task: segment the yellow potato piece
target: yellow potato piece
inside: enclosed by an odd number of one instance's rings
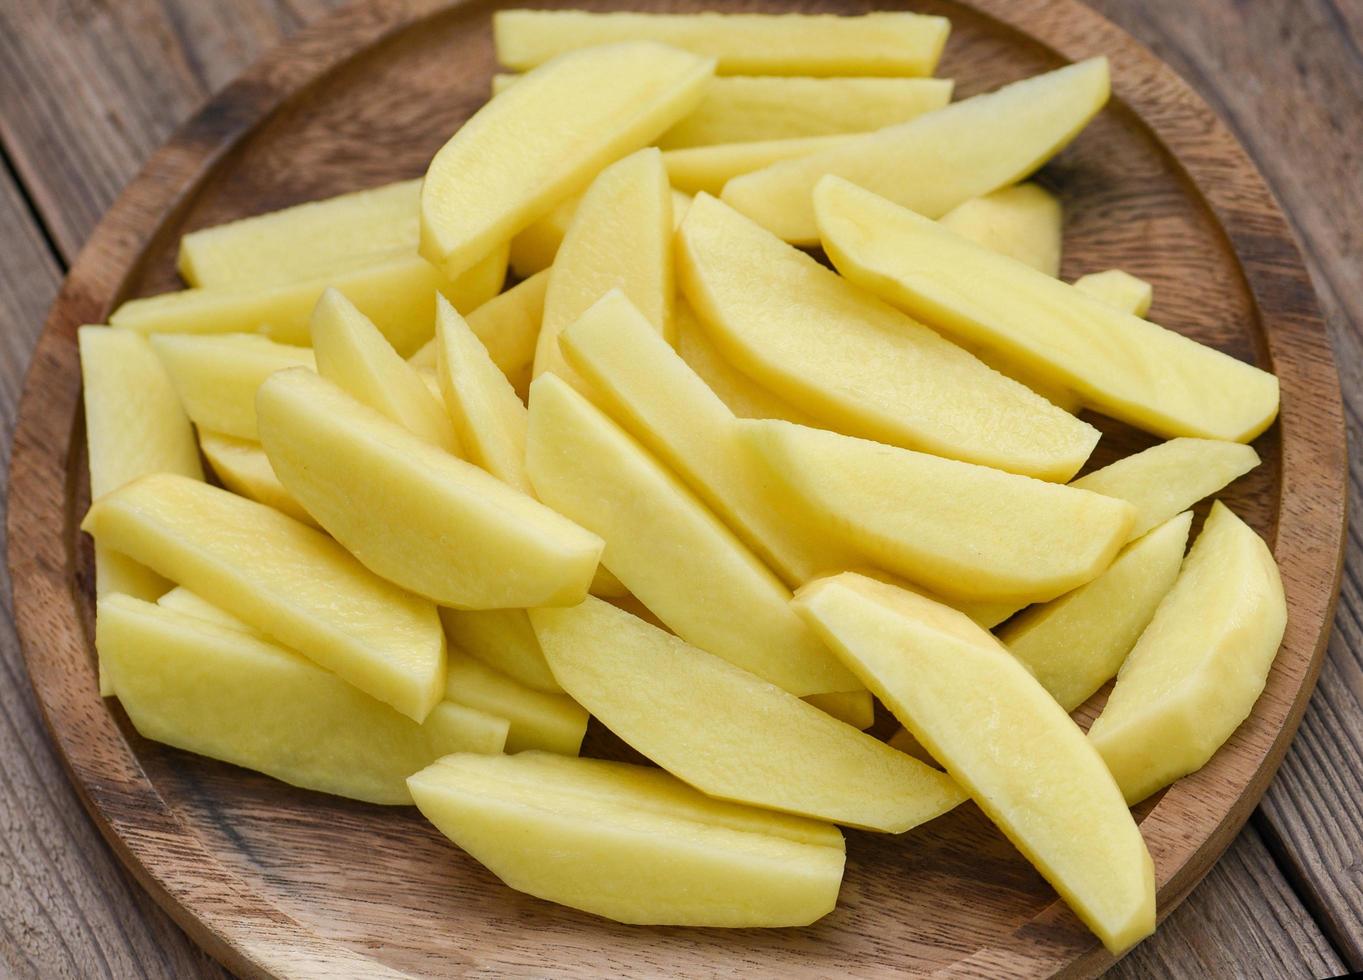
[[[504,750],[509,753],[540,749],[566,755],[577,755],[587,727],[588,713],[567,695],[546,693],[524,685],[463,652],[452,650],[449,655],[446,691],[447,701],[477,709],[508,721],[510,725]]]
[[[279,479],[327,531],[375,573],[441,604],[465,608],[500,608],[572,604],[584,598],[602,548],[599,538],[478,468],[436,448],[379,415],[313,373],[296,369],[276,374],[261,387],[258,399],[263,447]]]
[[[96,642],[109,666],[121,703],[142,736],[264,773],[297,786],[380,804],[410,804],[406,777],[453,752],[499,753],[507,735],[507,721],[464,706],[438,703],[422,723],[415,722],[292,651],[240,630],[125,596],[112,596],[99,601]]]
[[[167,370],[143,337],[89,324],[78,329],[91,497],[97,499],[145,473],[168,472],[202,480],[203,475],[191,425]],[[95,543],[95,587],[97,596],[123,593],[152,601],[171,587],[171,583],[130,558]],[[99,671],[100,694],[107,697],[113,693],[101,664]]]
[[[712,73],[713,61],[661,45],[643,42],[612,45],[565,55],[526,75],[512,88],[483,106],[437,153],[426,173],[421,200],[421,254],[453,275],[459,273],[553,209],[560,202],[582,191],[605,166],[649,143],[696,106]]]
[[[1259,465],[1261,459],[1252,447],[1229,441],[1192,438],[1176,438],[1119,460],[1072,482],[1071,486],[1128,501],[1137,509],[1137,518],[1132,528],[1132,536],[1139,536],[1203,499],[1215,493]]]
[[[899,833],[940,815],[960,801],[961,793],[951,780],[767,682],[603,601],[592,599],[573,609],[533,610],[529,613],[547,660],[567,692],[624,741],[674,775],[711,796],[872,830]]]
[[[408,784],[421,812],[446,836],[514,889],[573,908],[630,924],[720,927],[806,926],[834,909],[843,869],[844,847],[840,832],[828,825],[709,799],[660,770],[621,763],[531,752],[502,757],[450,756],[411,777]]]
[[[1074,288],[1139,317],[1146,317],[1153,302],[1153,286],[1148,282],[1119,269],[1113,269],[1089,274],[1074,281]]]
[[[735,416],[657,333],[622,293],[613,290],[564,333],[560,343],[571,365],[582,375],[617,422],[675,471],[736,534],[791,586],[856,563],[850,552],[825,536],[789,520],[779,500],[774,499],[768,474],[742,441]]]
[[[724,189],[724,201],[785,240],[795,244],[816,244],[821,236],[812,201],[815,186],[825,175],[834,174],[935,220],[961,204],[1026,178],[1067,145],[1105,104],[1110,93],[1107,59],[1095,58],[1009,85],[990,93],[963,100],[898,125],[850,139],[840,145],[798,159],[782,162],[731,181]]]
[[[337,290],[328,289],[319,300],[311,319],[311,334],[317,372],[357,400],[423,440],[448,452],[458,454],[461,446],[440,396],[433,395],[418,372],[395,351],[375,325]],[[437,307],[448,302],[438,295]]]
[[[870,727],[875,721],[874,700],[869,691],[854,691],[852,692],[835,692],[807,696],[803,700],[837,719],[858,729],[864,730]]]
[[[932,75],[951,27],[946,18],[906,13],[876,13],[855,17],[801,14],[685,14],[597,13],[575,10],[502,10],[493,15],[494,41],[499,62],[517,71],[538,65],[566,51],[615,42],[639,40],[657,41],[715,59],[722,74],[838,76],[917,76]]]
[[[505,376],[492,360],[487,350],[460,315],[442,300],[437,313],[437,373],[444,401],[468,460],[519,491],[534,495],[525,471],[525,446],[528,417],[526,408]]]
[[[306,524],[317,526],[316,522],[279,481],[259,443],[201,429],[199,433],[200,446],[214,473],[224,487],[242,496],[271,507]]]
[[[313,279],[266,286],[250,284],[216,288],[193,289],[126,301],[110,317],[110,325],[143,333],[187,333],[202,334],[263,332],[280,343],[301,345],[308,344],[310,316],[323,292],[330,287],[337,289],[369,317],[403,356],[409,356],[433,335],[435,296],[438,291],[461,310],[472,310],[499,292],[505,272],[507,243],[503,243],[460,278],[451,281],[429,263],[414,254],[393,258]]]
[[[789,590],[680,480],[563,380],[552,374],[537,379],[531,390],[527,469],[540,500],[600,535],[606,543],[602,561],[651,612],[684,639],[798,695],[858,689],[859,685],[830,655],[789,608]]]
[[[811,535],[843,540],[879,566],[943,595],[978,601],[1035,601],[1051,599],[1094,578],[1106,568],[1126,540],[1136,512],[1124,501],[1010,473],[775,420],[746,420],[737,427],[744,445],[777,480],[765,490],[770,506],[778,506],[781,495],[792,494],[804,509]]]
[[[257,439],[255,396],[260,384],[273,372],[291,367],[315,367],[314,353],[307,348],[276,343],[257,334],[194,335],[190,334],[155,334],[150,337],[151,345],[162,362],[190,419],[202,428],[252,442]]]
[[[1062,242],[1062,210],[1060,202],[1053,194],[1034,183],[1023,183],[1004,188],[960,204],[940,218],[939,223],[956,234],[990,250],[1006,255],[1052,277],[1059,276]]]
[[[543,322],[537,343],[534,371],[536,377],[551,370],[581,389],[581,381],[566,363],[558,344],[560,333],[610,290],[620,289],[660,335],[671,338],[674,279],[671,191],[656,148],[638,151],[604,170],[586,192],[553,263],[546,293]]]
[[[782,161],[807,157],[817,152],[842,145],[853,137],[847,135],[832,135],[736,142],[667,150],[663,155],[663,163],[673,186],[690,194],[707,193],[718,196],[730,180],[765,168]]]
[[[1010,258],[980,247],[924,217],[837,178],[826,178],[814,194],[826,250],[838,269],[854,282],[882,296],[951,337],[995,352],[1037,377],[1076,392],[1087,407],[1163,437],[1194,436],[1249,442],[1277,417],[1278,380],[1271,374],[1108,304]]]
[[[101,543],[123,552],[211,601],[409,717],[422,720],[441,697],[444,684],[444,638],[433,605],[370,573],[332,539],[268,507],[185,477],[160,474],[144,477],[95,502],[81,527]]]
[[[247,623],[207,601],[183,586],[176,586],[156,600],[156,604],[164,609],[201,620],[205,620],[218,626],[235,630],[270,642],[264,633]]]
[[[471,655],[518,682],[537,691],[560,694],[562,690],[546,663],[525,609],[479,610],[462,610],[440,608],[440,618],[451,646]]]
[[[801,591],[795,604],[870,688],[1040,872],[1111,952],[1119,953],[1153,931],[1155,924],[1155,886],[1152,862],[1143,839],[1101,757],[1061,707],[991,635],[954,610],[901,589],[850,573],[812,584]]]
[[[715,199],[701,195],[689,210],[678,239],[678,276],[687,299],[720,352],[740,370],[812,416],[849,434],[1047,479],[1066,480],[1081,468],[1100,433],[1012,380],[999,375],[971,355],[855,287],[802,252],[788,246]]]
[[[868,131],[898,123],[948,104],[954,86],[952,80],[928,78],[732,76],[712,78],[698,107],[659,138],[656,145],[666,150],[744,142],[789,139]],[[502,93],[519,79],[519,75],[499,74],[493,76],[493,95]]]
[[[408,180],[310,202],[191,232],[181,239],[177,267],[186,282],[193,287],[260,286],[305,280],[329,275],[372,262],[415,252],[419,239],[420,179]]]
[[[1130,804],[1135,804],[1182,776],[1200,769],[1249,715],[1264,686],[1284,633],[1287,609],[1276,562],[1263,540],[1219,501],[1214,506],[1177,579],[1123,665],[1106,706],[1089,731],[1089,738],[1107,763]]]
[[[685,300],[678,297],[674,315],[677,335],[676,348],[678,354],[735,416],[743,418],[778,418],[805,424],[813,422],[808,416],[783,399],[757,384],[727,361],[710,339]]]
[[[1168,520],[1126,546],[1099,577],[1054,601],[1030,607],[1005,625],[997,634],[1001,642],[1020,660],[1066,711],[1074,711],[1117,672],[1178,575],[1192,520],[1191,510]]]

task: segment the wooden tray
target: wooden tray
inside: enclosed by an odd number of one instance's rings
[[[88,499],[75,327],[99,321],[122,299],[177,287],[172,263],[178,236],[188,229],[420,173],[437,146],[484,101],[493,64],[486,2],[362,0],[280,46],[217,97],[154,156],[100,224],[65,281],[37,348],[22,402],[12,461],[8,530],[15,605],[27,663],[45,718],[87,808],[126,865],[190,934],[232,969],[247,976],[458,974],[833,976],[932,973],[984,977],[1094,974],[1112,960],[978,812],[968,806],[900,838],[849,832],[848,869],[838,910],[810,929],[732,932],[623,927],[514,893],[437,835],[412,809],[381,809],[293,789],[263,777],[146,742],[135,735],[118,705],[97,697],[91,639],[93,612],[91,550],[76,528]],[[1112,58],[1115,98],[1079,142],[1042,173],[1067,206],[1065,278],[1118,265],[1156,284],[1155,319],[1276,371],[1284,390],[1281,420],[1257,445],[1266,462],[1224,497],[1275,545],[1291,609],[1286,639],[1256,711],[1209,765],[1143,808],[1142,828],[1157,866],[1161,914],[1169,912],[1213,864],[1257,803],[1293,735],[1315,680],[1337,593],[1343,535],[1345,450],[1337,377],[1312,290],[1286,223],[1261,179],[1225,127],[1176,75],[1132,39],[1076,1],[974,0],[913,5],[954,19],[943,75],[958,77],[962,96],[1096,53]],[[587,2],[588,7],[863,11],[893,5],[881,2]],[[1150,441],[1107,422],[1100,462]]]

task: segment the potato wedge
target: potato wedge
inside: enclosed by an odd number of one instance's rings
[[[1107,59],[1093,58],[955,103],[901,124],[863,135],[816,154],[776,164],[731,181],[724,189],[724,201],[789,243],[815,245],[821,237],[813,206],[813,190],[820,179],[831,173],[936,220],[961,203],[1025,179],[1070,142],[1105,104],[1110,90]]]
[[[462,651],[453,650],[449,653],[446,692],[446,701],[477,709],[510,722],[504,751],[512,753],[536,749],[574,756],[578,754],[588,723],[588,713],[567,695],[546,693],[523,685]]]
[[[121,551],[218,605],[411,718],[423,720],[443,694],[445,668],[444,639],[433,605],[370,573],[332,539],[268,507],[194,480],[169,474],[155,474],[141,478],[96,501],[81,526],[100,543]]]
[[[374,324],[337,290],[329,289],[323,293],[311,317],[311,336],[317,372],[357,400],[423,440],[447,452],[459,454],[461,447],[450,418],[441,399],[430,392],[425,382],[415,369],[397,353]],[[436,296],[437,308],[448,303],[442,296]]]
[[[730,180],[765,168],[782,161],[807,157],[815,153],[845,144],[853,136],[845,134],[724,143],[685,148],[670,149],[663,153],[663,162],[673,187],[691,194],[707,193],[718,197]]]
[[[839,720],[855,728],[862,730],[870,728],[874,723],[875,717],[874,700],[870,692],[864,691],[842,692],[806,696],[803,700]]]
[[[1064,593],[1100,575],[1126,541],[1136,510],[1124,501],[1002,471],[775,420],[746,420],[738,424],[739,439],[776,479],[764,488],[769,507],[777,507],[782,494],[791,494],[803,509],[809,536],[843,540],[878,566],[944,595],[975,601],[1044,601]]]
[[[464,275],[452,280],[417,255],[407,255],[308,280],[266,286],[246,285],[188,290],[126,301],[111,314],[110,325],[146,334],[169,333],[219,334],[261,332],[282,344],[307,345],[311,312],[326,288],[337,288],[377,325],[391,344],[405,357],[413,353],[433,335],[435,294],[439,292],[461,310],[472,310],[498,293],[506,269],[505,242]]]
[[[582,191],[604,166],[646,145],[696,107],[713,69],[713,61],[657,44],[638,41],[569,53],[527,74],[515,86],[480,109],[437,153],[426,174],[421,199],[421,254],[454,276],[549,212],[558,203]]]
[[[255,394],[261,382],[272,373],[290,367],[316,367],[313,352],[307,348],[276,343],[257,334],[194,335],[190,334],[155,334],[150,337],[151,346],[162,361],[189,418],[202,428],[253,442],[258,438],[255,411]]]
[[[508,608],[577,603],[585,596],[602,549],[601,539],[471,464],[443,452],[386,419],[311,372],[295,369],[275,374],[262,385],[257,399],[263,447],[282,483],[337,540],[376,573],[440,604],[465,608]]]
[[[1077,393],[1087,407],[1165,438],[1191,436],[1246,442],[1260,434],[1277,416],[1278,379],[1259,368],[1116,308],[1010,258],[980,247],[931,220],[835,177],[829,177],[815,191],[815,203],[827,253],[842,274],[946,334],[983,349],[987,347],[1037,377]]]
[[[1091,296],[1139,317],[1146,317],[1153,302],[1153,286],[1148,282],[1119,269],[1112,269],[1086,275],[1074,281],[1075,288]]]
[[[628,156],[602,171],[585,193],[555,259],[546,292],[543,321],[537,344],[534,369],[535,377],[552,370],[579,388],[582,382],[564,360],[559,345],[559,334],[612,289],[620,289],[658,333],[671,340],[674,285],[672,195],[658,149],[649,148]]]
[[[191,232],[181,238],[176,269],[191,287],[263,286],[318,278],[366,264],[415,253],[419,238],[420,179],[408,180],[313,201]]]
[[[556,694],[564,693],[546,663],[525,609],[483,610],[460,610],[441,607],[439,614],[450,645],[475,657],[491,667],[533,690]]]
[[[586,380],[589,388],[622,426],[679,475],[731,529],[791,587],[857,562],[857,556],[825,535],[787,519],[786,509],[773,496],[769,475],[742,440],[736,418],[621,292],[613,290],[564,332],[559,342],[570,365]]]
[[[1077,726],[1022,665],[989,634],[952,609],[912,593],[847,572],[802,588],[795,604],[869,687],[1053,886],[1110,951],[1119,953],[1152,932],[1155,926],[1155,885],[1152,861],[1139,830],[1102,759]]]
[[[843,868],[845,845],[836,827],[710,799],[660,770],[614,762],[529,752],[510,757],[450,756],[411,777],[408,784],[421,812],[444,834],[515,890],[625,923],[722,927],[799,926],[815,921],[834,908]]]
[[[142,736],[264,773],[296,786],[380,804],[410,804],[406,778],[452,752],[500,753],[509,723],[490,714],[447,702],[436,705],[419,724],[296,653],[242,631],[125,596],[110,596],[99,602],[95,641],[108,665],[121,703]]]
[[[1135,804],[1182,776],[1202,768],[1248,716],[1263,689],[1284,634],[1287,612],[1282,585],[1274,558],[1263,540],[1218,500],[1194,544],[1177,579],[1125,661],[1104,710],[1089,729],[1089,739],[1103,757],[1130,804]]]
[[[1010,186],[962,203],[941,217],[939,223],[954,233],[983,247],[1008,256],[1052,277],[1059,276],[1062,242],[1062,211],[1059,199],[1036,183],[1023,183]]]
[[[270,642],[266,634],[237,617],[204,599],[183,586],[176,586],[156,600],[156,604],[164,609],[201,620],[205,620],[218,626],[236,630]]]
[[[767,682],[603,601],[592,599],[572,609],[530,611],[530,616],[545,656],[566,691],[619,737],[662,767],[710,796],[873,830],[899,833],[941,814],[961,800],[960,790],[947,778]],[[704,724],[683,724],[681,720],[704,718]]]
[[[1173,584],[1181,567],[1193,513],[1185,510],[1126,546],[1100,576],[1055,600],[1028,608],[997,631],[998,638],[1029,670],[1066,711],[1074,711],[1109,680],[1113,678]]]
[[[830,75],[909,76],[932,75],[951,26],[945,18],[908,13],[876,13],[853,17],[800,14],[694,14],[596,13],[577,10],[501,10],[493,16],[494,41],[498,59],[509,68],[521,70],[538,65],[566,51],[622,41],[656,41],[715,59],[722,74],[822,76]]]
[[[549,373],[536,380],[531,390],[527,469],[541,501],[596,532],[607,542],[601,560],[648,609],[684,639],[798,695],[858,689],[856,682],[827,652],[789,608],[790,593],[780,581],[681,481],[561,378]]]
[[[199,433],[200,447],[220,483],[229,490],[242,496],[273,508],[305,524],[317,527],[317,523],[279,481],[259,443],[201,429]]]
[[[678,237],[678,276],[687,299],[721,353],[743,372],[814,417],[853,435],[1051,480],[1067,480],[1080,468],[1099,438],[1097,431],[1015,382],[997,374],[968,353],[858,289],[805,254],[785,244],[716,199],[701,194],[689,210]]]

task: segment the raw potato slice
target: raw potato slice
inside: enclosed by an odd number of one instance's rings
[[[996,353],[1036,376],[1077,393],[1087,407],[1164,437],[1195,436],[1245,442],[1260,434],[1277,416],[1279,383],[1273,375],[1108,304],[1010,258],[977,246],[922,216],[837,178],[826,178],[814,193],[825,249],[837,268],[854,282],[882,296],[951,337]]]
[[[449,756],[410,778],[409,787],[422,813],[447,837],[517,891],[629,924],[722,927],[775,927],[807,925],[834,909],[844,867],[844,843],[836,827],[711,799],[657,769],[592,759],[576,759],[535,752],[497,758],[465,755]]]
[[[333,384],[304,369],[275,374],[259,389],[258,402],[263,446],[280,481],[335,538],[376,574],[441,604],[465,608],[507,608],[578,603],[585,596],[602,549],[601,539],[471,464],[443,452],[346,395]]]
[[[1136,512],[1125,501],[993,469],[775,420],[746,420],[738,425],[741,440],[778,481],[765,488],[768,505],[775,508],[784,492],[794,495],[810,521],[809,535],[845,540],[878,566],[942,594],[976,601],[1046,601],[1093,579],[1106,568],[1127,539]]]
[[[519,71],[542,63],[565,51],[615,42],[639,40],[657,41],[715,59],[722,74],[837,76],[925,76],[933,73],[951,26],[945,18],[906,13],[876,13],[854,17],[790,14],[694,14],[592,13],[575,10],[503,10],[493,15],[494,41],[499,62]]]
[[[1061,707],[992,636],[952,609],[903,590],[849,572],[803,588],[795,604],[869,687],[1000,828],[1111,951],[1117,954],[1152,932],[1155,925],[1155,886],[1152,862],[1143,839],[1101,757]]]
[[[537,342],[534,372],[536,377],[551,370],[581,389],[581,381],[564,361],[558,344],[559,334],[609,291],[620,288],[658,333],[671,340],[674,281],[672,249],[673,227],[670,186],[658,150],[651,148],[634,154],[603,170],[585,194],[552,267],[545,300],[543,324]]]
[[[506,376],[522,399],[526,397],[531,378],[535,347],[543,316],[543,304],[549,276],[546,271],[535,274],[468,314],[466,323],[486,348],[493,361]],[[435,337],[409,360],[415,367],[437,368]]]
[[[1287,611],[1277,564],[1263,540],[1219,501],[1214,506],[1177,579],[1124,664],[1102,714],[1090,728],[1089,739],[1103,757],[1131,805],[1137,803],[1182,776],[1200,769],[1249,715],[1264,686],[1285,630]]]
[[[213,471],[223,486],[235,493],[271,507],[297,520],[316,527],[316,522],[279,481],[259,443],[201,429],[199,434],[200,446]]]
[[[871,830],[900,833],[939,815],[957,804],[963,796],[951,780],[755,676],[598,599],[570,609],[530,611],[531,620],[556,677],[572,697],[633,748],[707,795]]]
[[[323,277],[269,286],[245,285],[174,292],[125,302],[110,316],[110,325],[146,334],[167,333],[221,334],[262,332],[280,343],[301,345],[308,344],[310,315],[322,293],[331,286],[339,290],[374,322],[404,357],[419,348],[433,333],[435,293],[442,293],[460,310],[474,309],[499,291],[504,276],[506,255],[501,249],[452,282],[429,263],[414,254],[389,259]]]
[[[680,637],[798,695],[858,689],[859,685],[830,655],[789,608],[790,591],[676,477],[563,380],[552,374],[537,379],[531,390],[527,469],[541,501],[600,534],[606,543],[602,561],[646,607]]]
[[[108,664],[120,701],[139,733],[148,738],[264,773],[294,785],[379,804],[411,804],[406,777],[453,752],[499,753],[507,735],[507,721],[467,707],[446,703],[436,705],[421,724],[407,718],[296,653],[239,630],[124,596],[113,596],[99,601],[95,642]]]
[[[157,605],[165,609],[201,620],[205,620],[218,626],[236,630],[263,640],[269,641],[265,634],[238,618],[201,598],[197,594],[182,586],[176,586],[156,600]]]
[[[314,201],[192,232],[181,238],[177,267],[184,280],[192,287],[263,286],[322,277],[362,265],[415,252],[419,239],[420,178]]]
[[[1060,201],[1053,195],[1035,183],[1022,183],[959,204],[940,219],[940,224],[956,234],[991,250],[1011,257],[1053,278],[1059,275],[1062,243],[1062,211]]]
[[[516,609],[494,610],[460,610],[441,608],[440,618],[451,646],[468,653],[527,687],[549,693],[562,693],[562,689],[554,678],[546,662],[525,610]]]
[[[679,296],[674,315],[677,335],[676,342],[677,353],[735,415],[742,418],[777,418],[804,424],[812,424],[812,419],[778,396],[757,384],[729,363],[711,341],[687,303]]]
[[[508,380],[492,360],[487,350],[454,308],[441,299],[437,313],[437,373],[445,404],[467,459],[524,494],[534,494],[524,468],[527,420],[527,410]]]
[[[664,150],[729,143],[809,137],[868,131],[899,123],[947,105],[953,90],[952,80],[931,78],[836,77],[832,78],[736,76],[712,79],[698,108],[662,136],[657,143]]]
[[[1117,672],[1178,575],[1191,525],[1191,510],[1173,518],[1129,544],[1100,576],[1083,586],[1052,601],[1025,610],[1000,630],[998,637],[1066,711],[1074,711]]]
[[[523,685],[464,653],[452,650],[449,654],[446,693],[447,701],[477,709],[493,716],[506,719],[510,724],[504,751],[511,753],[534,749],[540,749],[566,755],[577,755],[587,728],[588,713],[566,695],[545,693]]]
[[[158,474],[144,477],[95,502],[81,526],[99,543],[118,549],[211,601],[412,719],[424,719],[443,694],[445,665],[444,638],[433,605],[370,573],[329,537],[267,507],[188,478]]]
[[[849,551],[823,535],[790,521],[774,496],[769,475],[741,439],[736,417],[655,331],[622,293],[613,290],[564,333],[560,342],[571,366],[585,377],[590,388],[619,423],[688,483],[713,511],[791,586],[857,563]]]
[[[151,346],[162,361],[189,418],[200,427],[246,440],[256,440],[255,394],[261,382],[272,373],[290,367],[315,367],[313,352],[307,348],[280,344],[255,334],[228,334],[205,336],[186,334],[157,334],[150,337]]]
[[[1072,482],[1071,486],[1127,501],[1137,508],[1137,518],[1131,532],[1132,536],[1138,536],[1220,490],[1259,465],[1261,459],[1252,447],[1228,441],[1191,438],[1176,438],[1115,462]]]
[[[78,341],[81,364],[91,498],[96,500],[137,477],[156,472],[169,472],[200,480],[203,475],[191,425],[166,369],[143,337],[90,324],[79,328]],[[95,546],[95,590],[99,597],[121,592],[152,601],[171,587],[171,583],[135,561],[97,542]],[[100,694],[107,697],[113,693],[101,663],[99,670]]]
[[[804,700],[837,719],[858,729],[863,730],[870,728],[875,719],[873,696],[867,691],[855,691],[853,692],[839,692],[807,696]]]
[[[1107,59],[1095,58],[1005,86],[992,93],[976,96],[800,159],[779,163],[732,181],[724,189],[725,201],[785,240],[797,244],[816,244],[820,238],[812,197],[815,186],[825,175],[834,174],[936,220],[961,203],[1023,180],[1066,146],[1105,104],[1110,91]]]
[[[627,43],[567,54],[525,76],[514,87],[486,104],[437,153],[426,174],[421,199],[421,254],[456,275],[585,187],[606,165],[648,144],[697,106],[713,68],[713,61],[655,43]]]
[[[323,293],[311,318],[311,335],[318,373],[357,400],[423,440],[448,452],[458,454],[461,447],[444,404],[430,392],[420,375],[394,350],[374,324],[338,291],[329,289]],[[437,295],[437,308],[449,301]]]
[[[994,372],[971,355],[855,287],[802,252],[788,246],[715,199],[701,195],[689,211],[678,238],[679,278],[687,299],[721,353],[739,369],[816,418],[854,435],[1051,480],[1064,481],[1078,471],[1096,443],[1100,433],[1017,383]]]
[[[1074,281],[1075,288],[1120,309],[1139,317],[1146,317],[1153,302],[1153,286],[1148,282],[1119,269],[1113,269],[1086,275]]]
[[[812,154],[845,144],[851,137],[846,134],[727,143],[668,150],[662,156],[672,186],[692,194],[705,193],[718,196],[730,180],[765,168],[782,161],[807,157]]]

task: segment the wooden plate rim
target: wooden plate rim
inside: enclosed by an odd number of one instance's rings
[[[427,16],[473,0],[357,0],[272,49],[211,101],[154,154],[101,221],[71,268],[53,305],[26,378],[13,445],[8,503],[9,560],[18,633],[40,709],[83,804],[122,861],[177,922],[211,954],[239,975],[264,977],[335,972],[386,975],[376,961],[316,935],[250,888],[198,842],[149,780],[111,713],[98,698],[71,568],[76,515],[66,494],[54,498],[51,488],[67,486],[81,455],[71,438],[80,389],[75,330],[82,323],[104,321],[157,231],[187,204],[207,174],[245,135],[333,70],[386,37]],[[1077,0],[962,0],[965,4],[1021,32],[1070,61],[1104,52],[1113,63],[1114,99],[1128,104],[1216,213],[1256,300],[1271,364],[1283,380],[1282,479],[1275,553],[1283,566],[1293,617],[1269,689],[1242,730],[1278,726],[1264,749],[1256,749],[1237,735],[1203,772],[1172,787],[1141,824],[1157,860],[1161,917],[1174,909],[1231,841],[1265,791],[1301,719],[1330,633],[1343,559],[1346,449],[1338,376],[1313,289],[1287,221],[1248,156],[1215,114],[1176,73],[1136,40]],[[1112,956],[1086,937],[1076,954],[1074,918],[1057,900],[997,946],[984,948],[948,968],[952,976],[1093,975],[1112,963]],[[1164,815],[1221,769],[1248,766],[1255,770],[1243,790],[1220,814],[1209,812],[1193,834],[1161,835]],[[1322,555],[1333,567],[1325,590],[1292,576],[1298,562],[1320,568]],[[1313,472],[1313,509],[1292,508],[1295,473]]]

